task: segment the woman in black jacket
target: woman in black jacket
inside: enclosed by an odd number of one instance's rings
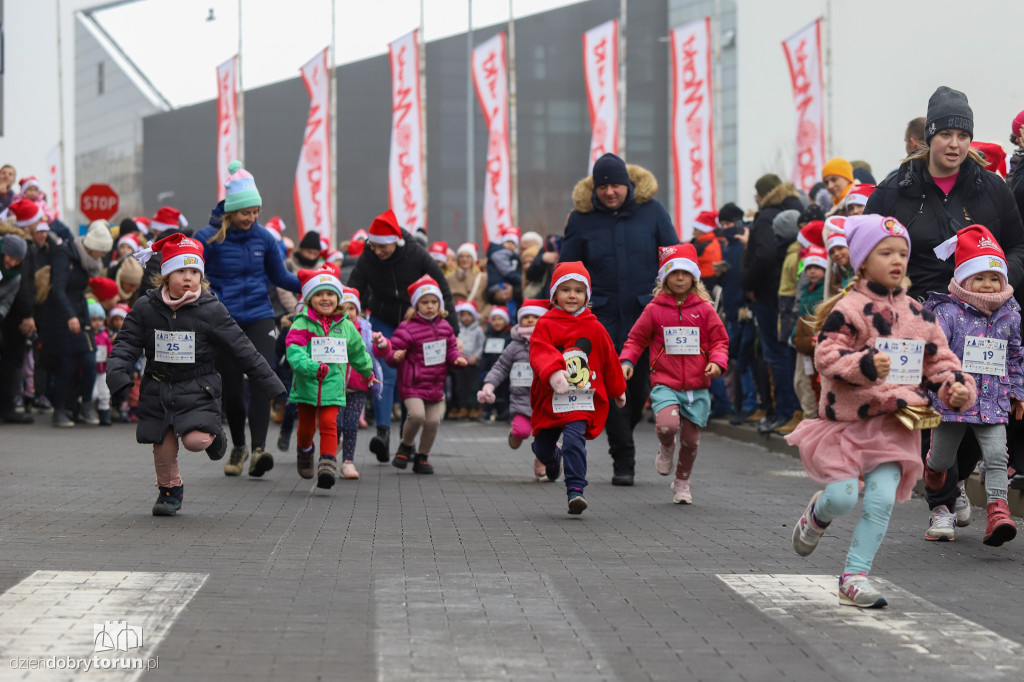
[[[925,146],[905,159],[896,173],[882,182],[868,200],[865,213],[896,217],[906,228],[912,241],[907,273],[911,281],[908,293],[922,301],[930,291],[946,292],[955,268],[954,260],[939,260],[932,249],[970,224],[981,224],[988,228],[1004,251],[1008,268],[1008,281],[1018,293],[1024,291],[1024,226],[1012,193],[1003,180],[984,168],[987,162],[969,146],[973,135],[973,114],[964,93],[942,86],[929,99],[925,128]],[[957,482],[970,476],[981,453],[972,435],[965,437],[942,491],[927,491],[927,501],[932,512],[926,540],[954,540],[955,524],[967,525],[970,507],[960,504],[959,515],[953,514],[959,494]],[[1021,426],[1011,419],[1007,432],[1012,461],[1015,442],[1021,440],[1011,435]],[[923,448],[926,452],[929,445],[926,430]]]
[[[374,331],[390,338],[411,304],[407,288],[422,276],[429,275],[437,282],[442,292],[444,309],[454,313],[454,307],[446,278],[438,265],[408,232],[400,227],[393,212],[389,209],[373,220],[366,246],[347,282],[347,286],[357,289]],[[380,397],[374,397],[374,412],[377,428],[369,446],[379,462],[385,463],[390,460],[389,439],[397,371],[382,363],[382,391]]]

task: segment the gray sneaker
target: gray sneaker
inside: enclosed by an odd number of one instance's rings
[[[929,527],[925,534],[925,539],[931,541],[955,541],[956,516],[944,505],[940,505],[933,510],[930,516]]]
[[[819,525],[813,515],[814,506],[823,492],[819,491],[813,495],[804,512],[795,525],[792,537],[793,550],[800,556],[809,556],[815,549],[829,524]]]
[[[224,473],[228,476],[240,476],[244,463],[248,458],[248,449],[244,446],[234,446],[231,451],[229,456],[229,460],[224,467]]]
[[[840,578],[838,592],[840,605],[854,606],[860,608],[881,608],[887,605],[887,601],[869,579],[867,573],[859,573]]]
[[[954,509],[954,514],[956,518],[956,526],[963,527],[970,525],[971,515],[971,504],[965,490],[965,481],[959,482],[959,494],[955,502]]]

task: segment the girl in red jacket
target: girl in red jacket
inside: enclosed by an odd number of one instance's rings
[[[608,395],[615,396],[616,405],[624,407],[626,384],[618,365],[613,344],[607,332],[587,306],[591,293],[590,275],[580,261],[560,263],[554,270],[550,295],[553,307],[540,318],[531,337],[529,356],[534,375],[531,397],[534,455],[545,465],[548,479],[557,480],[564,459],[569,514],[581,514],[588,506],[583,496],[587,466],[585,441],[595,438],[603,430],[609,408]],[[563,441],[561,449],[555,444],[561,434]]]
[[[659,277],[653,297],[630,332],[620,357],[623,373],[627,381],[632,376],[635,362],[649,346],[652,390],[650,396],[652,408],[656,416],[656,433],[661,445],[655,464],[659,475],[671,473],[677,432],[679,436],[679,454],[673,486],[675,504],[691,504],[690,477],[700,442],[700,428],[706,426],[711,407],[709,389],[711,380],[719,377],[726,370],[729,355],[727,331],[710,302],[708,294],[700,279],[701,273],[696,249],[689,243],[659,249]]]

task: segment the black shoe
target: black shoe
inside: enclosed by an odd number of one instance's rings
[[[52,426],[64,428],[74,427],[75,423],[69,417],[65,409],[54,409],[52,419]]]
[[[389,446],[390,426],[377,426],[377,435],[372,438],[369,445],[370,451],[375,455],[379,463],[387,463],[390,459]],[[399,468],[405,468],[403,463]]]
[[[394,458],[391,463],[395,468],[404,469],[407,467],[409,459],[414,453],[414,447],[405,445],[400,443]]]
[[[556,481],[560,477],[561,471],[561,448],[556,445],[554,454],[555,456],[555,460],[553,464],[545,464],[545,470],[548,481]]]
[[[99,426],[112,426],[112,421],[111,410],[108,409],[104,410],[98,410],[99,420]]]
[[[729,420],[730,425],[737,426],[742,426],[746,421],[746,419],[754,412],[750,411],[740,411],[732,416]]]
[[[764,434],[768,434],[785,425],[789,422],[792,417],[779,416],[779,417],[766,418],[758,424],[758,432]]]
[[[152,515],[157,516],[174,516],[181,507],[183,499],[183,485],[172,487],[166,487],[160,486],[158,499],[152,510]]]
[[[222,430],[214,439],[210,446],[206,450],[209,459],[214,461],[222,459],[226,452],[227,446],[227,439]]]
[[[54,408],[48,399],[45,395],[40,395],[33,399],[33,407],[40,413],[46,413],[53,412]]]
[[[421,474],[433,474],[434,470],[432,466],[428,461],[428,456],[424,454],[415,454],[412,469],[414,473]]]
[[[94,404],[90,402],[89,403],[85,403],[81,406],[80,411],[81,418],[84,423],[95,426],[99,425],[100,421],[98,413]]]
[[[11,424],[30,424],[34,423],[34,418],[27,412],[23,413],[12,411],[3,416],[3,422]]]
[[[634,473],[618,473],[613,475],[611,482],[613,486],[634,486]]]
[[[282,428],[280,432],[279,437],[277,441],[277,446],[280,451],[285,452],[289,450],[291,431]]]

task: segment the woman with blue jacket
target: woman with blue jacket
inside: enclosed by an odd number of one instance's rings
[[[214,208],[209,225],[196,233],[196,239],[204,244],[206,271],[212,289],[257,350],[271,366],[275,365],[274,347],[278,332],[268,290],[267,278],[277,287],[298,293],[301,289],[298,278],[285,267],[281,253],[274,238],[257,220],[262,203],[252,175],[242,168],[240,161],[230,163],[225,199]],[[216,364],[223,381],[223,401],[233,445],[224,473],[229,476],[239,476],[249,453],[246,447],[245,424],[248,417],[252,449],[249,476],[260,477],[274,466],[273,458],[265,448],[270,416],[270,401],[259,392],[252,392],[247,413],[244,401],[243,371],[228,353],[218,351]]]

